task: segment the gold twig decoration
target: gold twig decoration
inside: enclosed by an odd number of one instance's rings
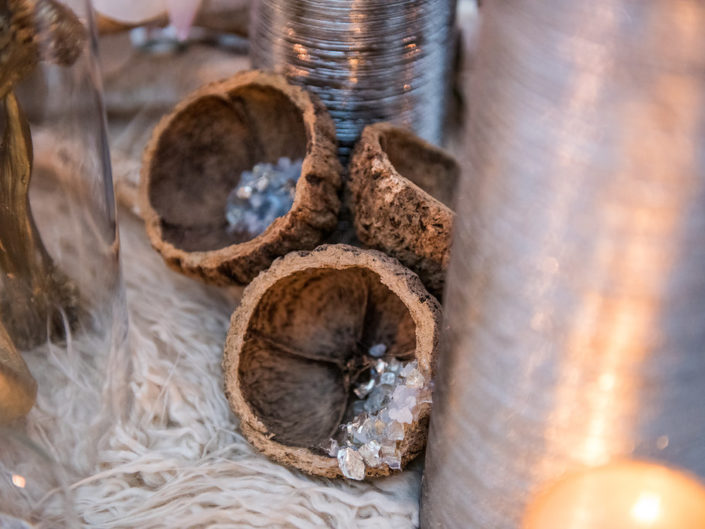
[[[72,64],[81,54],[86,38],[86,29],[71,10],[53,0],[0,0],[0,95],[5,116],[5,128],[0,147],[0,281],[2,288],[0,295],[0,314],[14,343],[21,348],[30,347],[46,339],[47,335],[62,334],[64,327],[63,313],[71,320],[77,311],[78,294],[76,289],[54,264],[41,239],[32,216],[28,195],[32,169],[32,143],[29,125],[14,93],[15,85],[43,60],[66,66]]]

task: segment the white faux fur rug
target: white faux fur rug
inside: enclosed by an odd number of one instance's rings
[[[89,528],[244,528],[248,527],[289,528],[404,528],[417,526],[420,464],[396,476],[367,483],[355,483],[317,479],[278,465],[258,454],[241,435],[223,393],[223,380],[220,365],[227,325],[238,294],[207,287],[168,270],[156,252],[149,247],[141,222],[124,210],[121,219],[122,257],[130,319],[130,348],[134,366],[128,391],[134,393],[134,406],[127,423],[117,429],[110,442],[110,448],[98,457],[101,471],[73,485],[78,513]]]
[[[86,527],[106,529],[209,528],[407,528],[417,527],[422,461],[417,461],[407,470],[392,477],[369,482],[330,481],[311,477],[275,464],[257,453],[244,439],[224,396],[220,362],[230,315],[236,304],[240,292],[207,287],[169,270],[147,241],[142,223],[125,208],[121,212],[122,259],[130,321],[129,343],[133,364],[131,383],[125,390],[134,396],[134,405],[127,423],[117,426],[107,449],[99,455],[99,472],[73,485],[77,510]],[[151,59],[129,51],[124,42],[111,42],[103,49],[115,52],[109,61],[104,52],[106,99],[109,113],[115,178],[119,200],[134,212],[141,150],[159,116],[196,86],[247,67],[246,57],[198,48],[172,59]],[[459,22],[467,30],[473,28],[477,19],[473,1],[460,2]],[[156,80],[164,83],[164,90],[144,87]],[[463,153],[459,143],[450,149]],[[179,74],[184,70],[192,74],[189,78]]]

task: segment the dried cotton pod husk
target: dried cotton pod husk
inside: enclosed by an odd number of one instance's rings
[[[417,276],[394,259],[379,252],[342,245],[324,245],[310,252],[294,252],[275,262],[270,269],[260,275],[245,289],[241,303],[233,314],[225,347],[223,363],[226,393],[232,409],[240,418],[241,431],[257,449],[275,461],[315,475],[330,477],[343,476],[336,460],[321,448],[333,436],[348,413],[351,400],[351,377],[366,351],[375,343],[387,344],[387,358],[417,361],[420,372],[430,381],[434,371],[441,317],[439,303],[425,289]],[[410,425],[400,446],[402,466],[418,455],[425,445],[430,406],[426,406]],[[366,468],[365,477],[385,476],[393,472],[387,465]]]
[[[430,292],[437,296],[442,295],[445,273],[448,264],[454,215],[452,203],[460,172],[459,166],[452,156],[402,128],[386,123],[378,123],[365,127],[351,157],[349,183],[355,227],[359,239],[365,244],[393,256],[417,273]]]
[[[323,105],[302,88],[291,85],[282,76],[256,71],[246,71],[222,81],[207,85],[189,96],[158,124],[145,151],[142,168],[141,199],[147,232],[153,245],[162,255],[169,266],[188,275],[219,285],[246,284],[278,257],[294,250],[313,249],[336,224],[340,202],[337,194],[341,184],[341,167],[337,157],[334,124]],[[264,232],[244,242],[237,242],[228,231],[224,212],[228,193],[236,186],[242,172],[261,162],[274,163],[279,157],[303,158],[301,175],[296,184],[294,202],[288,213],[275,219]]]

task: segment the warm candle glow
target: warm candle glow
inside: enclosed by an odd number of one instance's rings
[[[645,525],[652,524],[657,520],[661,512],[661,497],[657,493],[645,492],[639,496],[631,510],[631,515],[633,519]]]
[[[13,474],[11,478],[13,485],[20,488],[24,488],[26,485],[26,480],[23,476],[15,474]]]
[[[705,529],[705,487],[694,478],[684,473],[655,464],[640,462],[620,462],[576,473],[568,476],[536,496],[527,509],[522,528],[528,529]]]

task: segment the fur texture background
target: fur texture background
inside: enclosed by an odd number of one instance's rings
[[[81,355],[89,355],[103,345],[76,340],[69,349],[76,362],[67,362],[61,351],[49,352],[46,373],[33,371],[41,389],[38,401],[27,422],[27,431],[58,460],[68,462],[88,477],[70,482],[76,508],[84,528],[116,529],[277,528],[416,528],[422,461],[417,461],[407,470],[389,478],[366,482],[333,481],[311,477],[273,463],[256,452],[239,433],[238,424],[225,399],[220,362],[230,316],[241,291],[210,288],[169,270],[147,241],[141,221],[135,216],[141,152],[156,121],[187,93],[206,82],[222,78],[248,66],[246,55],[193,46],[187,52],[172,57],[134,53],[125,35],[101,39],[103,77],[117,197],[123,206],[120,212],[121,253],[129,319],[127,351],[132,367],[129,379],[115,388],[116,403],[131,402],[125,419],[117,422],[114,412],[103,410],[102,424],[111,426],[97,456],[97,467],[87,470],[95,455],[96,436],[72,443],[71,421],[97,402],[102,389],[90,387],[91,374],[81,371]],[[460,2],[459,23],[470,37],[477,17],[473,2]],[[122,380],[123,369],[119,361],[111,367],[113,380]],[[450,150],[462,154],[462,149],[451,140]],[[70,392],[81,386],[81,399]]]
[[[141,223],[126,211],[121,211],[122,258],[130,320],[129,349],[134,369],[125,390],[135,399],[126,423],[120,424],[110,436],[107,448],[99,454],[99,469],[95,474],[72,484],[78,513],[87,527],[114,528],[242,528],[246,527],[317,528],[405,528],[417,526],[420,465],[393,477],[366,483],[354,483],[313,478],[273,463],[257,453],[238,432],[237,420],[231,413],[223,393],[223,380],[220,364],[229,317],[240,293],[209,288],[168,270],[157,253],[150,248]]]

